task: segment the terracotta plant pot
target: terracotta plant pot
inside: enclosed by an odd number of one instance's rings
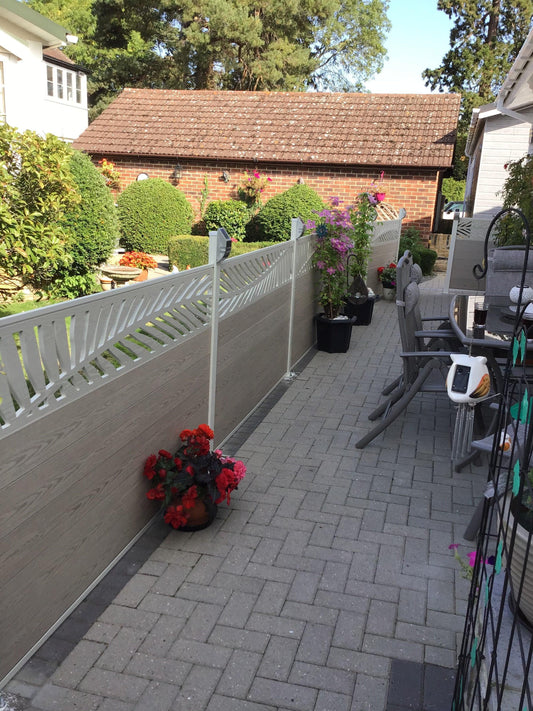
[[[148,269],[142,269],[141,273],[132,281],[139,282],[147,280],[148,276]]]
[[[179,527],[177,530],[184,531],[196,531],[201,530],[207,527],[212,523],[216,516],[218,506],[209,499],[197,499],[195,502],[193,507],[186,512],[187,522],[185,525]],[[176,503],[179,503],[180,499],[177,499]]]

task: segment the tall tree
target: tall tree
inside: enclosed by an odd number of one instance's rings
[[[159,0],[149,3],[144,0],[27,0],[34,9],[62,24],[80,37],[79,44],[65,49],[70,57],[89,69],[89,98],[92,118],[125,86],[163,88],[259,90],[304,90],[308,88],[347,90],[361,89],[365,81],[381,69],[385,55],[384,40],[390,25],[387,16],[388,0]]]
[[[533,0],[438,0],[437,7],[448,15],[455,23],[450,33],[450,48],[443,58],[441,65],[435,69],[427,69],[422,73],[428,87],[442,91],[454,91],[462,94],[461,127],[468,125],[472,109],[493,100],[529,32],[533,11]]]

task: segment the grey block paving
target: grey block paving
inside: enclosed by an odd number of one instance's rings
[[[418,395],[400,418],[364,450],[355,450],[355,443],[372,425],[367,418],[385,384],[400,373],[395,304],[377,301],[371,326],[354,328],[351,348],[345,355],[310,351],[293,382],[283,382],[224,445],[224,451],[245,461],[249,472],[227,508],[222,504],[213,526],[196,534],[171,531],[159,521],[8,684],[4,692],[29,711],[373,711],[394,711],[401,708],[448,711],[468,586],[447,547],[459,541],[483,487],[484,469],[472,467],[454,475],[449,457],[455,411],[446,398]],[[449,297],[442,294],[442,276],[421,284],[423,309],[445,314]]]

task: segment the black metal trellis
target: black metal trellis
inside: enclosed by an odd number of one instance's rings
[[[526,216],[519,210],[512,208],[500,211],[491,222],[485,241],[485,266],[475,265],[473,274],[480,279],[486,272],[487,246],[492,230],[504,215],[511,213],[520,217],[526,237],[519,300],[515,314],[513,343],[505,364],[503,389],[499,405],[497,426],[491,451],[482,518],[477,540],[476,556],[455,683],[452,711],[533,711],[533,614],[528,608],[530,595],[533,606],[533,566],[532,533],[520,525],[515,515],[517,504],[524,497],[533,496],[532,480],[527,474],[533,467],[533,352],[527,352],[526,328],[522,319],[528,303],[522,304],[522,293],[525,283],[531,238],[530,229]],[[511,448],[505,453],[500,446],[500,436],[505,430],[511,437]],[[520,550],[524,555],[523,565],[519,560]],[[528,610],[528,618],[520,608]]]

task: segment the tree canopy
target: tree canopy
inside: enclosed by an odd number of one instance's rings
[[[245,0],[155,0],[152,4],[141,0],[27,0],[33,9],[61,24],[79,37],[79,44],[67,47],[65,51],[73,60],[89,69],[88,91],[92,119],[124,87],[254,90],[304,90],[308,88],[342,90],[361,90],[365,82],[382,68],[385,55],[384,40],[390,25],[387,15],[389,0],[265,0],[261,3]]]
[[[529,32],[533,10],[533,0],[438,0],[437,7],[455,22],[450,34],[450,48],[443,58],[441,65],[435,69],[427,69],[422,73],[427,85],[433,90],[458,92],[462,95],[462,99],[454,168],[454,178],[459,179],[466,177],[467,163],[464,153],[467,134],[473,108],[492,102]]]
[[[427,69],[422,73],[430,89],[448,90],[463,94],[462,117],[469,120],[472,108],[492,101],[497,93],[529,32],[533,10],[533,0],[438,0],[438,9],[444,11],[455,23],[450,34],[450,48],[443,58],[441,65],[435,69]]]

